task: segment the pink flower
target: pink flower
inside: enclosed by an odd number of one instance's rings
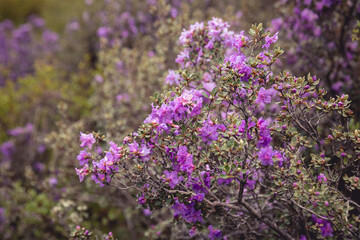
[[[85,133],[80,132],[80,138],[81,144],[79,145],[83,148],[87,147],[88,149],[92,149],[92,148],[93,145],[96,141],[92,133],[88,134],[83,134]]]
[[[267,49],[278,40],[278,32],[276,32],[272,37],[266,36],[265,39],[265,43],[262,48],[266,48]]]

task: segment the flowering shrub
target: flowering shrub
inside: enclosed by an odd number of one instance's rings
[[[353,113],[349,108],[348,95],[327,99],[325,90],[320,87],[316,76],[296,77],[286,72],[278,75],[272,72],[271,67],[282,53],[282,49],[270,47],[277,41],[278,36],[264,31],[261,25],[253,26],[247,35],[243,32],[236,34],[230,31],[227,23],[215,18],[206,24],[196,23],[182,33],[180,39],[183,49],[175,61],[182,67],[178,70],[169,72],[167,82],[177,85],[162,94],[153,96],[152,111],[136,132],[124,138],[120,145],[110,140],[108,151],[98,154],[92,150],[92,146],[102,144],[109,139],[97,134],[81,135],[81,144],[84,148],[78,156],[81,167],[76,169],[81,182],[88,174],[100,186],[111,185],[121,189],[135,188],[138,192],[138,201],[147,211],[168,207],[172,210],[174,219],[178,222],[176,229],[188,229],[185,234],[191,237],[224,238],[260,238],[309,239],[325,237],[359,238],[359,206],[353,194],[359,190],[359,132],[349,128],[348,122]]]
[[[286,67],[290,69],[293,73],[301,74],[305,74],[310,71],[315,71],[325,87],[330,90],[332,94],[348,91],[351,95],[354,101],[358,101],[359,87],[359,77],[358,66],[360,62],[359,55],[359,43],[352,40],[352,32],[360,15],[360,2],[356,0],[320,0],[286,1],[278,1],[278,8],[282,14],[282,16],[272,20],[272,28],[276,31],[280,31],[281,35],[290,43],[286,56]],[[313,59],[316,55],[316,61]]]
[[[115,40],[113,45],[109,45],[108,40],[101,37],[97,56],[97,68],[92,82],[93,92],[88,102],[92,106],[91,113],[79,121],[73,119],[65,108],[61,111],[62,119],[57,122],[56,128],[46,138],[46,144],[52,151],[52,157],[56,163],[56,169],[71,168],[77,161],[72,157],[78,148],[72,144],[78,137],[76,133],[80,130],[94,129],[106,132],[108,136],[118,139],[135,130],[152,108],[147,103],[149,97],[156,91],[165,87],[163,81],[164,69],[174,65],[173,58],[178,47],[174,47],[177,36],[183,25],[191,21],[193,10],[189,11],[189,7],[184,4],[184,10],[179,12],[178,18],[172,18],[169,13],[171,7],[162,0],[151,6],[150,11],[154,17],[154,24],[146,34],[131,36],[131,46],[123,44],[121,40]],[[81,199],[80,204],[94,194],[96,198],[96,204],[91,201],[87,210],[92,219],[84,219],[85,223],[90,221],[93,232],[97,229],[104,231],[112,229],[115,236],[138,238],[144,235],[148,237],[157,236],[157,228],[165,225],[164,212],[154,212],[151,218],[143,214],[142,209],[136,209],[137,202],[133,191],[128,192],[97,188],[88,182],[85,188],[80,185],[74,185],[66,191],[66,198],[73,199]],[[105,146],[101,144],[91,148],[97,153],[102,152]],[[105,221],[96,219],[94,212],[98,213],[98,217],[109,219],[110,224],[100,225]],[[72,179],[61,171],[57,179]],[[202,12],[195,17],[202,19],[209,12]],[[80,24],[78,31],[89,30]],[[133,2],[134,11],[140,6]],[[64,102],[61,106],[72,106]],[[77,41],[72,40],[73,46]],[[160,225],[158,219],[162,219]],[[151,226],[157,224],[155,228]]]
[[[82,1],[70,4],[65,1],[45,1],[20,14],[20,18],[12,15],[12,10],[17,14],[30,3],[12,0],[1,2],[3,17],[10,17],[17,26],[21,17],[35,11],[46,19],[46,26],[59,31],[59,42],[44,41],[42,36],[47,29],[43,27],[35,27],[45,23],[36,17],[17,27],[6,28],[6,47],[1,50],[19,60],[13,65],[0,65],[7,80],[11,71],[17,72],[16,64],[24,61],[28,70],[2,86],[0,90],[0,198],[0,239],[61,239],[67,236],[78,238],[100,238],[111,229],[117,238],[157,238],[169,225],[171,219],[166,209],[159,211],[137,208],[137,200],[133,191],[118,191],[95,187],[89,181],[85,186],[81,183],[75,183],[77,177],[71,170],[77,162],[72,156],[81,148],[72,144],[78,137],[76,133],[90,129],[106,132],[108,137],[118,139],[135,130],[151,111],[147,98],[155,92],[167,88],[163,81],[167,72],[163,69],[174,68],[174,58],[179,48],[175,43],[182,28],[192,22],[208,19],[212,16],[223,16],[237,28],[242,12],[238,12],[240,5],[245,17],[264,3],[241,3],[235,0],[228,0],[224,2],[203,0],[179,1],[175,0],[139,1],[109,0],[101,1],[84,0],[88,7],[82,14],[67,24],[64,32],[60,32],[68,18],[79,9]],[[26,45],[19,56],[12,33],[19,29],[29,30],[30,38],[22,40],[19,48]],[[103,152],[105,144],[96,145],[92,148],[94,156]],[[100,30],[104,27],[111,29],[111,35],[105,37]],[[77,225],[91,229],[91,234],[85,230],[75,231]],[[207,73],[208,89],[214,85]],[[256,14],[256,21],[267,13]],[[218,235],[218,230],[214,227],[211,231]],[[202,137],[211,139],[204,132]],[[65,14],[60,11],[68,8]]]

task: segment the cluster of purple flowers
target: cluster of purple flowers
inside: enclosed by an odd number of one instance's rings
[[[283,12],[282,16],[272,20],[272,27],[274,31],[278,31],[287,39],[295,43],[287,52],[286,59],[293,73],[300,74],[305,74],[312,70],[316,70],[324,85],[334,93],[339,93],[345,90],[352,90],[356,96],[359,90],[356,88],[359,74],[356,66],[359,66],[359,59],[355,57],[359,52],[359,47],[357,42],[352,40],[351,34],[360,13],[360,5],[359,1],[336,0],[311,0],[307,1],[279,1],[279,6]],[[316,55],[318,61],[312,61]]]
[[[58,35],[54,32],[48,30],[45,26],[44,20],[35,16],[30,16],[28,22],[17,27],[9,20],[6,20],[0,23],[0,86],[5,84],[5,80],[15,80],[18,78],[34,72],[34,62],[41,57],[54,54],[58,49]]]
[[[170,172],[166,170],[165,172],[164,170],[165,177],[164,181],[169,183],[169,185],[173,190],[177,184],[178,185],[181,181],[183,181],[184,178],[181,175],[179,178],[178,173],[179,172],[175,171]]]
[[[214,18],[208,22],[207,26],[204,25],[204,23],[196,23],[193,25],[191,25],[189,30],[184,30],[181,35],[179,39],[180,44],[184,46],[184,50],[178,55],[175,61],[180,64],[182,68],[186,68],[205,63],[209,61],[205,54],[220,46],[225,47],[232,47],[232,39],[234,32],[229,30],[229,24],[218,18]],[[195,62],[191,59],[195,58]]]
[[[110,182],[110,175],[118,169],[115,165],[116,161],[120,158],[119,151],[120,150],[114,142],[110,142],[110,147],[109,152],[106,153],[105,157],[98,161],[92,161],[95,170],[92,179],[97,183],[103,186],[103,182]],[[80,142],[81,140],[80,146],[86,150],[81,150],[79,155],[76,157],[79,162],[80,166],[85,166],[81,169],[76,169],[77,174],[79,175],[80,181],[82,181],[86,175],[90,173],[89,164],[88,166],[89,160],[93,159],[92,153],[87,151],[90,151],[95,143],[96,143],[96,139],[92,133],[87,134],[80,132]]]
[[[330,222],[324,219],[316,217],[314,214],[312,217],[312,219],[319,227],[321,231],[322,236],[325,237],[332,237],[333,235],[333,230],[332,226]]]
[[[176,158],[176,163],[174,163],[174,170],[184,172],[190,175],[193,171],[194,171],[195,167],[193,163],[193,155],[186,150],[188,150],[186,146],[180,146],[177,153]]]
[[[170,205],[176,219],[185,221],[190,228],[189,235],[195,237],[198,224],[208,225],[208,238],[213,239],[222,237],[224,228],[216,229],[210,224],[215,222],[205,218],[209,212],[206,207],[214,210],[218,207],[230,212],[234,210],[234,216],[245,214],[249,208],[242,202],[245,195],[250,204],[252,197],[266,190],[270,197],[263,195],[264,209],[272,212],[278,189],[284,187],[281,191],[295,192],[285,186],[298,190],[300,179],[305,181],[301,169],[302,161],[290,162],[296,157],[291,151],[296,149],[293,142],[283,142],[284,136],[291,138],[297,135],[287,132],[294,129],[280,123],[292,95],[304,98],[313,96],[309,89],[316,85],[316,77],[300,78],[293,78],[291,84],[274,76],[270,67],[276,60],[281,51],[269,48],[278,40],[278,34],[272,35],[267,31],[259,37],[251,40],[242,32],[237,36],[228,30],[228,24],[218,19],[214,19],[206,24],[196,23],[182,33],[179,42],[185,47],[180,56],[189,56],[188,60],[180,61],[182,69],[178,72],[170,70],[166,80],[170,84],[179,85],[163,95],[163,99],[157,99],[158,106],[152,105],[152,111],[137,132],[124,138],[123,147],[119,147],[112,143],[110,148],[100,160],[87,164],[92,155],[82,151],[78,157],[84,168],[77,171],[81,180],[85,175],[92,174],[92,178],[102,186],[118,176],[130,181],[127,176],[121,176],[121,166],[125,172],[135,169],[133,173],[137,185],[141,184],[138,202],[149,211],[162,204]],[[324,237],[331,236],[333,232],[331,222],[315,219],[321,230]],[[81,145],[90,149],[93,143],[91,136],[81,134]],[[321,172],[314,184],[318,187],[324,186],[328,179]],[[226,57],[211,67],[205,65],[220,53]],[[313,206],[321,200],[312,198],[320,196],[317,190],[306,199]],[[281,113],[275,117],[266,111],[271,103]],[[248,56],[246,49],[253,43],[258,48]],[[302,102],[309,107],[313,107],[315,103],[306,99]],[[335,106],[343,108],[345,104],[341,102]],[[241,205],[245,205],[244,212],[239,210]],[[266,223],[267,227],[274,228],[272,224]],[[280,179],[286,174],[288,180]],[[284,96],[284,91],[293,94]],[[259,224],[258,229],[263,229],[263,225]],[[281,134],[277,139],[273,134]],[[322,94],[322,89],[315,94]],[[229,48],[225,56],[225,48]],[[203,65],[197,65],[201,60]],[[299,146],[300,152],[304,146]],[[328,206],[329,201],[323,205]]]
[[[96,24],[97,28],[96,33],[99,38],[106,41],[109,46],[112,46],[116,43],[132,45],[131,40],[138,36],[151,35],[153,30],[153,26],[156,21],[158,16],[148,9],[157,8],[157,1],[144,1],[144,4],[140,6],[130,3],[123,4],[119,1],[109,0],[104,0],[102,3],[102,10],[95,13],[91,18],[88,10],[83,13],[83,17],[86,24]],[[170,6],[169,17],[176,18],[180,10],[183,1],[175,0],[168,1]],[[79,22],[73,22],[68,25],[68,29],[71,31],[75,31],[79,29]],[[89,11],[93,1],[86,4],[89,6]],[[187,0],[187,2],[192,2],[192,0]]]
[[[153,107],[152,112],[146,119],[143,123],[151,123],[160,134],[164,131],[168,133],[170,128],[171,127],[176,129],[178,126],[174,122],[178,122],[184,120],[188,117],[193,117],[200,114],[203,103],[203,98],[201,92],[197,90],[185,90],[181,95],[177,97],[172,101],[167,104],[163,103],[160,108],[158,107]]]
[[[258,95],[255,101],[256,104],[258,104],[260,109],[263,109],[265,104],[267,104],[271,103],[272,99],[272,98],[276,93],[274,89],[270,88],[271,89],[266,89],[263,87],[261,87],[258,93]]]
[[[185,205],[184,203],[181,203],[177,200],[175,200],[175,204],[171,207],[174,211],[174,217],[176,218],[180,216],[187,222],[191,223],[202,222],[203,222],[203,219],[201,215],[201,211],[194,208],[195,203],[193,202],[189,204]]]
[[[150,153],[150,149],[145,145],[147,144],[142,144],[140,149],[140,147],[139,144],[135,141],[127,146],[129,146],[129,151],[132,155],[137,156],[139,156],[143,161],[147,161],[149,159],[147,158]]]
[[[77,173],[79,176],[80,181],[83,181],[84,177],[89,173],[89,167],[88,163],[92,158],[92,154],[87,151],[91,150],[96,141],[95,136],[91,133],[87,134],[80,132],[80,145],[82,148],[86,148],[85,150],[81,150],[78,156],[77,155],[77,159],[79,162],[80,166],[85,166],[81,169],[75,169]]]
[[[205,105],[211,102],[203,95],[204,91],[196,90],[196,85],[192,84],[190,90],[186,89],[178,96],[171,95],[172,100],[168,99],[160,106],[153,106],[151,114],[143,122],[152,129],[153,133],[147,143],[143,139],[141,145],[136,141],[129,138],[123,141],[127,146],[129,156],[144,161],[148,161],[154,147],[160,145],[161,137],[164,133],[177,135],[181,133],[180,125],[200,115]],[[229,25],[221,20],[214,18],[206,26],[202,23],[197,23],[191,26],[189,30],[184,30],[179,40],[184,46],[184,50],[179,56],[196,54],[198,62],[203,58],[203,51],[211,51],[215,48],[221,48],[234,47],[237,51],[232,52],[232,56],[225,58],[225,64],[229,62],[231,69],[235,69],[242,81],[247,82],[251,79],[251,68],[247,62],[247,58],[240,49],[246,46],[248,39],[242,32],[233,39],[233,32],[228,30]],[[195,203],[203,200],[210,187],[214,172],[208,167],[206,171],[202,171],[199,178],[193,174],[196,168],[194,156],[191,149],[184,144],[177,147],[165,147],[167,156],[171,161],[171,170],[163,171],[162,181],[169,184],[170,189],[176,189],[183,183],[197,194],[189,198],[187,203],[176,201],[172,208],[176,217],[180,216],[189,223],[202,222],[201,210],[197,210]],[[257,123],[248,118],[248,124],[244,119],[239,126],[234,125],[230,131],[235,131],[236,136],[243,137],[246,131],[249,141],[255,137],[258,139],[259,159],[263,166],[273,165],[273,157],[278,153],[269,145],[272,140],[268,122],[260,118]],[[111,174],[119,170],[115,166],[118,159],[113,157],[113,151],[109,150],[104,158],[92,164],[93,179],[98,183],[109,182]],[[216,124],[209,115],[195,131],[206,145],[218,140],[228,129],[225,124]],[[274,90],[260,87],[260,82],[255,81],[255,85],[259,88],[255,102],[259,109],[270,103],[274,94]],[[207,91],[215,89],[216,85],[212,80],[214,73],[204,72],[203,79],[209,86],[203,86]],[[180,75],[174,71],[170,70],[166,80],[170,84],[181,84]],[[247,101],[247,95],[253,92],[239,87],[238,94],[242,99],[235,98],[234,102],[240,104],[242,100]],[[91,136],[82,134],[81,138],[82,142],[81,146],[91,146],[93,140]],[[220,230],[215,230],[211,227],[209,237],[213,238],[221,236]],[[277,39],[277,35],[266,40],[266,51]],[[83,151],[79,155],[82,164],[86,162],[90,155]],[[251,190],[255,188],[256,183],[254,179],[248,179],[247,187]],[[77,170],[81,179],[84,174],[90,173],[86,164],[83,170]],[[223,184],[231,184],[234,178],[222,179]],[[146,204],[146,198],[142,195],[139,199],[139,203]],[[186,66],[190,68],[195,66],[189,62]],[[258,137],[253,131],[258,128]],[[179,64],[180,56],[176,59]],[[222,178],[217,179],[220,184]]]
[[[251,68],[247,63],[247,59],[245,55],[240,52],[233,55],[227,56],[224,60],[224,62],[228,62],[233,70],[235,70],[239,75],[241,80],[244,81],[248,81],[249,78],[251,73]]]
[[[222,129],[225,127],[222,125],[217,124],[213,123],[210,119],[208,119],[204,121],[203,126],[199,131],[200,135],[205,143],[210,144],[211,144],[212,141],[214,141],[218,140],[218,134],[219,136],[218,129]]]

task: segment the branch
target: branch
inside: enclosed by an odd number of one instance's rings
[[[242,199],[240,204],[244,206],[251,214],[252,215],[260,221],[264,223],[269,227],[275,231],[281,236],[285,239],[290,240],[296,240],[286,232],[279,227],[275,222],[270,220],[263,216],[256,210],[243,200]],[[243,209],[238,206],[233,205],[231,204],[219,202],[213,202],[205,198],[204,197],[203,202],[205,202],[210,206],[214,207],[219,206],[226,208],[232,209],[238,211],[243,211]],[[177,190],[172,190],[164,188],[163,188],[166,192],[173,193],[181,193],[179,194],[194,196],[195,194],[196,193]]]

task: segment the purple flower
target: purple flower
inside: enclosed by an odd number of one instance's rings
[[[83,168],[79,169],[75,168],[77,175],[79,176],[80,182],[82,182],[84,178],[88,173],[89,175],[89,169],[87,164],[85,164],[85,166]]]
[[[196,209],[192,206],[190,207],[188,207],[188,211],[186,213],[183,217],[186,221],[191,223],[202,222],[202,220],[201,211],[199,210],[194,210]]]
[[[190,237],[194,237],[195,236],[197,231],[196,232],[196,227],[194,226],[190,229],[189,233]]]
[[[273,149],[272,146],[269,146],[265,148],[261,148],[261,149],[258,154],[259,158],[260,162],[261,160],[262,165],[266,166],[269,165],[273,165],[273,161],[272,159],[274,155]]]
[[[149,148],[144,144],[142,144],[139,154],[142,158],[143,157],[142,159],[144,160],[150,153],[151,152]]]
[[[200,202],[204,199],[205,195],[205,193],[201,193],[197,194],[195,196],[191,197],[191,199],[196,201]]]
[[[202,137],[203,141],[209,145],[213,141],[219,140],[218,139],[218,135],[217,128],[218,130],[217,124],[215,124],[209,119],[208,119],[204,121],[203,126],[199,131],[200,133],[199,135]]]
[[[170,10],[170,13],[172,18],[176,18],[178,14],[178,10],[176,8],[172,7]]]
[[[85,0],[85,4],[88,5],[92,5],[93,4],[93,0]]]
[[[10,159],[12,154],[15,150],[15,146],[13,142],[13,141],[10,140],[5,142],[0,146],[0,150],[3,155],[7,161],[8,160]]]
[[[147,208],[143,210],[144,215],[146,216],[150,216],[152,213],[153,212],[149,209]]]
[[[122,147],[118,147],[117,144],[116,144],[112,141],[111,140],[109,144],[110,144],[109,152],[110,151],[114,154],[118,154],[122,149]]]
[[[202,222],[203,220],[201,215],[201,211],[194,208],[195,204],[193,203],[191,203],[187,205],[178,202],[178,200],[176,200],[174,205],[171,207],[174,211],[174,217],[176,218],[180,216],[186,221],[190,223]]]
[[[180,83],[180,74],[179,74],[172,70],[169,70],[169,72],[166,78],[165,77],[165,82],[170,85],[174,85],[172,84],[179,85]]]
[[[105,38],[109,36],[112,32],[111,28],[107,26],[103,26],[101,27],[97,30],[97,34],[99,38]]]
[[[278,17],[278,18],[273,19],[271,22],[272,31],[276,32],[279,31],[283,23],[283,21],[282,17]]]
[[[327,182],[327,180],[326,176],[322,173],[320,173],[317,178],[320,183],[322,183],[325,182],[323,183]]]
[[[238,128],[239,133],[243,133],[245,132],[246,122],[245,120],[242,120],[240,126]],[[251,121],[251,119],[249,116],[248,121],[248,127],[247,129],[249,130],[255,126],[256,126],[255,122]],[[248,131],[247,137],[248,139],[252,139],[251,131]]]
[[[204,88],[205,89],[210,92],[216,87],[216,84],[213,80],[211,74],[207,73],[204,73],[203,75],[203,79],[202,84]]]
[[[318,19],[318,15],[309,9],[307,8],[306,8],[302,10],[301,14],[301,18],[309,23],[313,23],[314,21]]]
[[[98,74],[94,76],[94,80],[98,83],[102,83],[104,80],[102,76]]]
[[[170,171],[164,171],[165,177],[166,177],[165,181],[168,182],[171,188],[174,189],[176,185],[178,185],[183,179],[183,177],[182,176],[178,177],[178,175],[176,171],[168,172]]]
[[[228,32],[228,28],[230,27],[228,23],[223,21],[222,19],[213,17],[213,19],[209,21],[208,22],[208,35],[215,40],[220,41],[221,39],[221,33],[224,32]]]
[[[79,162],[80,166],[82,166],[86,164],[91,157],[92,156],[90,152],[89,154],[86,150],[82,150],[77,157],[77,159]]]
[[[47,30],[43,32],[42,37],[43,42],[42,47],[43,51],[46,53],[51,53],[57,50],[58,48],[59,37],[56,33],[49,30]]]
[[[91,150],[93,145],[96,141],[92,133],[88,134],[83,134],[85,133],[80,132],[80,138],[81,144],[79,145],[83,148],[87,148],[86,147]]]
[[[277,42],[278,38],[278,32],[276,32],[272,37],[266,36],[265,39],[265,44],[261,47],[264,48],[268,49],[270,46],[271,45]]]
[[[118,166],[115,165],[115,161],[114,156],[109,151],[104,158],[103,158],[98,162],[93,161],[92,163],[94,167],[94,172],[92,176],[92,178],[95,182],[100,184],[100,186],[101,186],[105,185],[102,183],[106,182],[109,183],[111,180],[111,175],[118,171]]]
[[[33,124],[29,123],[27,123],[25,127],[19,127],[12,129],[8,131],[8,134],[12,136],[17,136],[31,134],[33,130]]]
[[[322,236],[325,237],[332,237],[333,235],[333,229],[330,222],[324,219],[320,218],[318,218],[314,215],[312,215],[312,220],[319,225],[321,232]]]
[[[266,89],[263,87],[261,87],[257,95],[257,97],[255,101],[255,103],[259,105],[259,109],[263,109],[265,104],[267,104],[271,103],[272,98],[276,93],[276,91],[274,89],[270,88],[271,89]]]
[[[234,48],[235,48],[240,52],[241,52],[241,48],[243,48],[246,44],[248,42],[248,38],[244,35],[244,31],[243,31],[241,32],[240,33],[240,34],[234,36],[233,41],[232,43]]]
[[[40,155],[41,154],[45,152],[47,148],[46,146],[47,145],[41,144],[37,147],[37,151]]]
[[[40,162],[36,162],[34,165],[34,170],[38,172],[40,172],[44,171],[45,167],[45,164],[44,164]]]
[[[186,49],[180,53],[175,60],[176,63],[180,64],[182,68],[184,68],[186,60],[190,58],[189,53],[187,49]]]
[[[307,240],[306,236],[305,235],[301,235],[299,239],[300,240]]]
[[[138,155],[139,153],[139,145],[135,140],[133,143],[129,144],[129,152],[133,154]]]
[[[258,120],[257,127],[259,129],[259,133],[258,146],[261,147],[267,147],[270,143],[272,140],[271,133],[268,127],[268,122],[261,118]]]
[[[146,203],[146,199],[142,196],[138,198],[139,205],[140,204],[145,204]]]
[[[193,164],[193,155],[187,152],[187,147],[185,146],[180,146],[178,151],[177,154],[177,159],[178,165],[181,171],[183,171],[189,174],[190,174],[194,171],[195,167]]]
[[[149,148],[144,144],[141,145],[141,148],[140,148],[138,143],[135,141],[133,143],[129,144],[129,149],[130,153],[134,154],[135,155],[140,156],[142,160],[147,160],[150,153],[151,152]]]
[[[125,94],[119,94],[116,96],[116,100],[119,102],[128,102],[130,101],[130,97],[129,94],[123,93]]]
[[[205,30],[204,29],[204,24],[202,21],[201,23],[197,22],[196,23],[190,26],[190,30],[197,31]]]
[[[174,211],[174,216],[175,218],[180,216],[185,215],[185,214],[187,210],[187,206],[185,204],[181,203],[180,203],[176,200],[175,204],[171,207]]]
[[[68,23],[66,27],[67,31],[71,32],[73,31],[77,31],[79,28],[79,23],[76,21],[70,21],[72,22]]]
[[[180,44],[184,45],[190,43],[192,41],[192,37],[194,34],[194,30],[192,29],[188,30],[184,30],[181,34],[179,40]]]
[[[221,178],[217,178],[217,183],[220,185],[227,185],[231,183],[234,179],[232,178],[225,178],[227,179]],[[223,172],[221,173],[226,175],[226,172]]]
[[[248,81],[249,77],[251,73],[251,69],[246,63],[246,59],[245,55],[241,54],[239,55],[232,55],[228,57],[225,57],[224,63],[225,61],[225,63],[229,62],[231,67],[242,77],[239,78],[243,81]]]
[[[57,178],[53,177],[49,179],[49,185],[52,187],[56,186],[58,182]]]
[[[41,28],[45,27],[45,23],[44,19],[41,18],[35,15],[30,15],[28,19],[31,24],[37,28]]]
[[[210,41],[206,44],[205,49],[209,49],[210,50],[214,48],[214,42],[212,41]]]
[[[254,190],[256,185],[256,181],[254,180],[249,180],[249,179],[246,181],[246,185],[245,186],[250,190]]]
[[[220,230],[216,229],[214,229],[212,225],[210,225],[208,226],[209,234],[210,235],[208,235],[211,240],[218,238],[221,238],[221,234],[222,235]]]

